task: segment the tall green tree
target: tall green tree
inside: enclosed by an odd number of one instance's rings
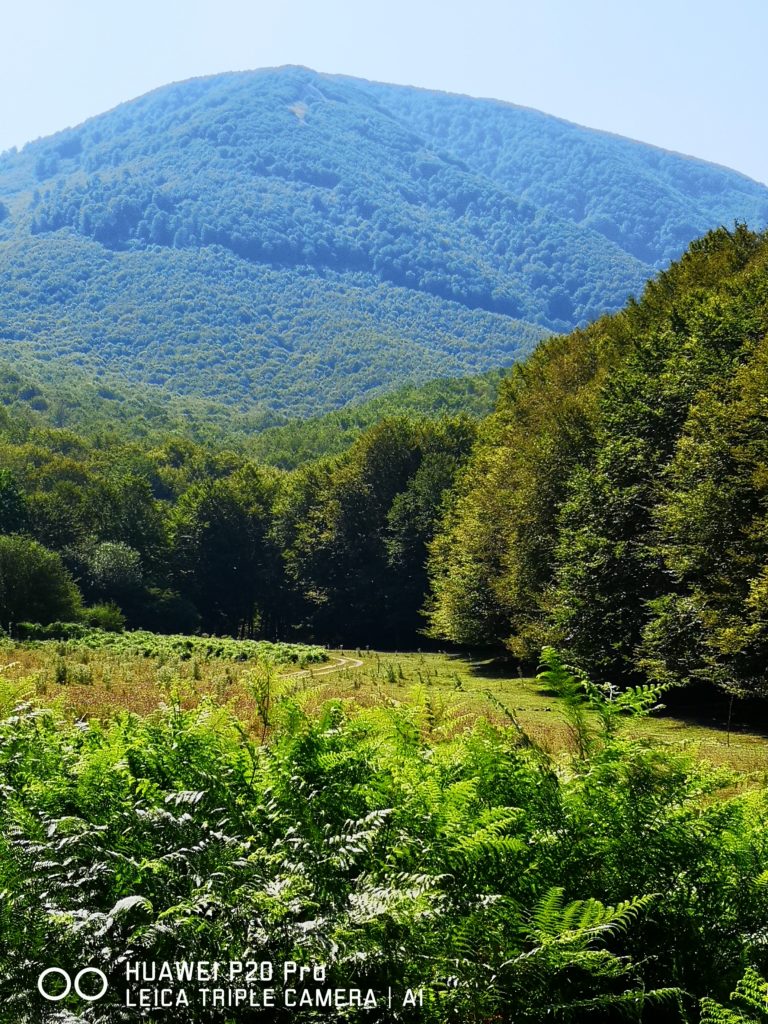
[[[643,643],[646,670],[656,678],[701,678],[737,692],[768,693],[768,438],[768,415],[765,408],[768,391],[768,340],[763,339],[731,379],[704,395],[691,410],[665,480],[664,490],[655,512],[660,550],[674,586],[654,605]]]
[[[26,500],[13,473],[6,469],[0,469],[0,534],[6,534],[22,532],[28,527],[28,510]]]
[[[458,483],[431,548],[430,567],[433,595],[430,605],[430,632],[464,644],[508,645],[519,657],[533,658],[550,635],[545,602],[553,571],[557,513],[564,499],[572,471],[589,459],[593,444],[595,397],[599,380],[621,342],[621,331],[607,343],[595,329],[544,342],[527,363],[515,368],[502,386],[496,412],[481,426],[478,443]]]
[[[262,625],[276,581],[273,574],[275,561],[270,550],[270,516],[276,481],[273,473],[249,465],[228,478],[193,485],[180,499],[172,511],[169,524],[172,562],[180,591],[192,600],[202,617],[203,628],[208,631],[251,635]]]
[[[640,300],[583,331],[545,342],[503,384],[496,412],[481,428],[478,444],[456,487],[430,552],[432,633],[461,643],[505,644],[516,656],[529,659],[544,642],[566,643],[581,664],[599,679],[626,680],[637,673],[640,654],[663,668],[663,644],[679,646],[684,627],[697,637],[717,606],[714,583],[698,598],[696,572],[686,579],[680,563],[684,530],[699,521],[698,548],[710,558],[738,522],[751,532],[755,558],[733,555],[723,588],[759,606],[761,598],[759,537],[759,454],[753,445],[748,458],[733,420],[733,401],[718,428],[727,457],[741,464],[742,481],[722,464],[706,465],[707,444],[694,445],[697,409],[719,409],[724,393],[751,359],[768,331],[768,240],[739,227],[718,230],[693,244],[683,258],[649,284]],[[738,500],[727,527],[715,501],[718,476],[733,481]],[[750,407],[745,399],[742,433],[759,434],[760,408],[754,383]],[[731,623],[722,644],[746,642]],[[692,501],[702,502],[706,491],[712,504],[711,514],[702,505],[697,519]]]
[[[467,419],[434,424],[392,417],[363,434],[347,454],[328,467],[313,501],[299,505],[304,521],[294,529],[288,556],[289,571],[310,602],[309,615],[318,635],[326,639],[367,644],[412,642],[421,623],[419,613],[427,592],[426,557],[444,497],[470,447],[474,431]]]

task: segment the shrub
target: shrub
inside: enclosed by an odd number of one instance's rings
[[[118,606],[112,602],[93,605],[86,609],[84,615],[86,622],[92,627],[115,633],[123,632],[126,624],[126,618]]]
[[[24,621],[16,624],[15,632],[19,640],[39,641],[52,640],[65,640],[80,639],[88,635],[88,628],[80,623],[56,621],[46,625]]]

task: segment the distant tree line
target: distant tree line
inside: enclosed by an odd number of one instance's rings
[[[427,584],[426,555],[446,494],[471,447],[476,428],[468,416],[436,421],[389,417],[363,434],[344,455],[314,461],[289,473],[255,463],[239,452],[215,452],[186,440],[170,440],[156,448],[127,444],[102,447],[64,430],[5,422],[0,452],[0,625],[13,631],[18,623],[87,620],[96,625],[145,627],[155,630],[275,637],[311,636],[327,642],[402,645],[416,641]]]

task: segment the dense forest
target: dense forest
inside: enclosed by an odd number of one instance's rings
[[[682,259],[648,284],[641,300],[583,330],[545,343],[504,381],[496,412],[486,420],[431,549],[432,598],[430,612],[432,633],[465,644],[503,644],[520,659],[532,660],[545,643],[567,644],[577,662],[597,679],[619,683],[637,679],[705,681],[738,693],[764,694],[766,686],[766,462],[768,438],[765,413],[768,357],[768,238],[739,228],[718,230],[693,243]]]
[[[577,664],[601,682],[699,680],[735,693],[762,694],[766,684],[765,416],[768,239],[741,226],[712,232],[691,245],[684,257],[648,284],[640,300],[582,330],[547,341],[503,379],[496,410],[482,422],[461,414],[441,417],[442,385],[415,394],[412,415],[394,415],[386,402],[356,420],[341,412],[303,427],[273,427],[263,448],[272,466],[242,448],[207,446],[182,438],[108,443],[5,411],[2,433],[0,620],[5,624],[89,618],[166,631],[195,631],[390,646],[415,645],[426,630],[436,640],[505,651],[527,665],[546,644],[566,645]],[[452,400],[487,400],[490,378],[452,392]]]
[[[0,622],[14,633],[19,623],[87,620],[96,625],[120,623],[166,631],[317,637],[326,641],[400,644],[415,639],[426,588],[426,555],[444,495],[471,446],[476,426],[468,416],[440,420],[389,418],[366,431],[340,456],[308,462],[289,474],[260,464],[233,450],[212,450],[179,438],[154,447],[131,444],[101,445],[65,430],[22,423],[7,415],[0,426]]]
[[[759,229],[768,222],[768,189],[732,171],[578,126],[512,105],[317,74],[299,67],[215,76],[165,87],[64,132],[0,156],[0,315],[5,356],[30,363],[43,384],[78,366],[109,388],[110,374],[161,389],[160,396],[199,395],[257,414],[317,415],[409,383],[477,373],[514,362],[551,331],[568,331],[620,306],[697,235],[738,218]]]
[[[475,310],[400,286],[372,282],[357,275],[275,268],[243,260],[219,248],[110,252],[95,242],[78,240],[65,232],[0,247],[0,306],[3,318],[2,343],[6,358],[27,364],[42,383],[55,384],[61,371],[81,370],[100,385],[110,388],[115,377],[137,388],[149,386],[161,403],[166,396],[205,399],[258,415],[315,416],[410,383],[425,383],[436,378],[480,373],[511,363],[529,351],[547,331],[499,314]]]

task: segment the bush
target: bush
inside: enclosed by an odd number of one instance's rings
[[[118,606],[113,602],[92,605],[84,613],[85,621],[92,627],[111,632],[123,632],[126,624],[126,617]]]
[[[88,634],[88,628],[79,623],[56,621],[47,625],[42,625],[36,622],[24,622],[16,623],[15,630],[16,635],[21,641],[65,640],[80,639]]]

